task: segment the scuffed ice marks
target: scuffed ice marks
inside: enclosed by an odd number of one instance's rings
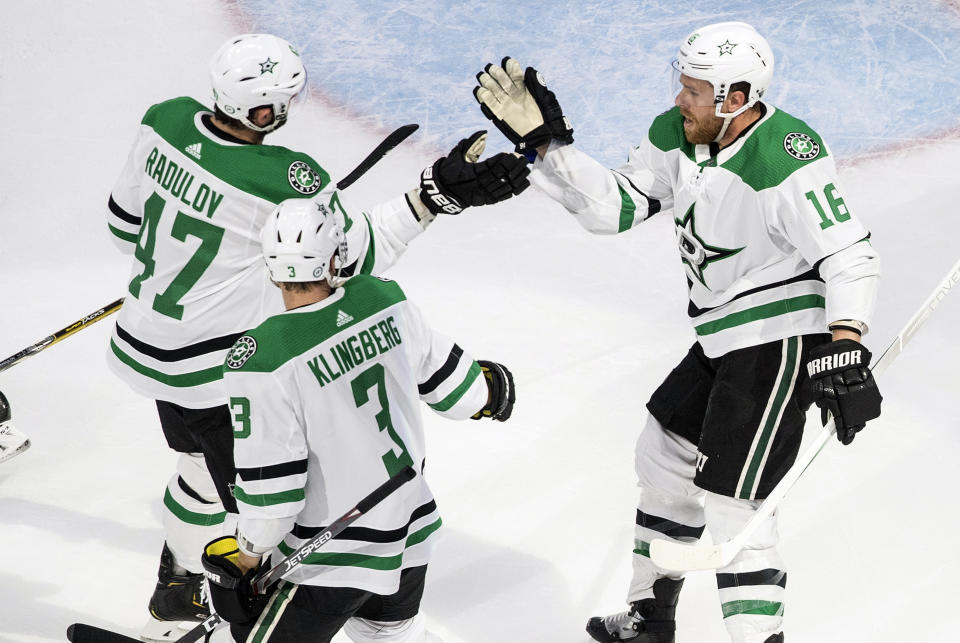
[[[475,72],[507,54],[542,71],[574,124],[578,145],[612,166],[623,161],[629,145],[639,142],[651,120],[671,104],[669,64],[681,39],[698,25],[725,20],[747,20],[769,38],[777,58],[777,73],[769,95],[772,102],[803,118],[822,133],[838,155],[849,156],[892,146],[909,139],[938,136],[960,125],[960,67],[952,64],[947,53],[960,47],[960,12],[949,3],[933,0],[771,1],[741,0],[693,8],[686,3],[618,0],[527,3],[514,0],[417,2],[401,0],[342,1],[334,3],[317,0],[237,0],[231,4],[243,11],[253,30],[274,31],[298,44],[307,62],[313,89],[372,127],[388,127],[400,122],[421,122],[423,140],[441,148],[484,123],[471,95]],[[491,149],[507,149],[506,141],[492,135]]]

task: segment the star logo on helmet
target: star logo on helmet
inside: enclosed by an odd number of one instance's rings
[[[732,257],[745,248],[729,249],[709,245],[698,235],[695,226],[695,204],[691,204],[683,219],[675,219],[676,230],[681,258],[691,282],[695,279],[709,290],[705,280],[704,272],[711,263]]]
[[[719,50],[720,50],[719,55],[721,56],[725,54],[733,55],[733,49],[738,45],[735,43],[731,43],[727,40],[718,46]]]
[[[268,73],[272,73],[274,69],[278,63],[273,61],[268,57],[266,61],[259,63],[261,70],[261,75]]]

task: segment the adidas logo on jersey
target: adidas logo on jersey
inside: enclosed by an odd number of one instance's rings
[[[338,309],[337,318],[337,328],[341,327],[349,323],[355,319],[350,315],[341,310]]]
[[[202,143],[199,142],[189,145],[185,148],[186,153],[192,156],[198,160],[202,159],[201,158],[201,144]]]

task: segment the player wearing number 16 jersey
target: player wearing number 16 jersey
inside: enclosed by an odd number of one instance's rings
[[[345,624],[353,641],[423,641],[423,625],[417,617],[427,567],[441,518],[423,474],[425,451],[420,401],[447,418],[508,420],[514,403],[512,376],[502,364],[474,360],[454,342],[431,329],[397,283],[361,274],[342,284],[338,276],[345,240],[335,216],[321,204],[301,199],[282,202],[263,229],[263,248],[273,280],[280,286],[286,311],[270,318],[240,338],[226,360],[224,380],[234,421],[237,501],[240,513],[237,542],[226,549],[241,554],[230,561],[213,550],[223,550],[223,540],[211,543],[207,553],[217,558],[216,581],[224,587],[223,572],[241,579],[222,606],[218,599],[227,590],[214,589],[213,600],[218,612],[232,621],[235,640],[327,642]],[[369,492],[410,464],[419,474],[309,556],[274,589],[266,606],[250,601],[248,571],[258,564],[260,556],[273,550],[275,562],[318,533]]]
[[[230,417],[222,387],[222,365],[228,351],[241,334],[282,308],[266,276],[258,235],[269,212],[285,198],[316,199],[342,220],[351,255],[345,258],[345,274],[378,274],[391,265],[437,213],[433,200],[478,206],[504,199],[525,188],[526,162],[504,154],[477,163],[485,139],[479,132],[438,162],[427,205],[415,189],[365,212],[346,206],[322,167],[308,155],[279,146],[263,145],[264,136],[286,123],[292,104],[306,86],[306,70],[292,45],[272,35],[254,34],[230,38],[214,56],[209,66],[215,106],[212,111],[192,98],[178,98],[155,105],[145,113],[131,153],[109,199],[108,226],[115,243],[134,257],[127,296],[115,326],[108,356],[111,369],[136,391],[156,400],[162,428],[169,446],[183,455],[164,495],[165,538],[157,587],[149,606],[153,620],[142,635],[155,641],[177,637],[163,621],[199,620],[209,612],[200,592],[202,546],[221,532],[237,506],[230,490],[234,479]]]
[[[846,207],[830,150],[817,133],[804,122],[763,101],[773,77],[774,55],[766,40],[746,23],[726,22],[698,28],[681,43],[675,64],[677,80],[675,106],[657,117],[623,166],[610,171],[572,145],[572,129],[536,71],[508,59],[481,72],[475,94],[485,113],[524,151],[538,157],[530,180],[565,207],[582,226],[595,233],[621,234],[670,209],[689,296],[688,314],[697,340],[648,401],[649,415],[636,446],[636,471],[641,492],[636,514],[632,581],[627,595],[628,611],[588,620],[587,632],[599,642],[672,643],[682,575],[657,567],[649,557],[651,539],[697,540],[707,528],[716,543],[733,538],[792,465],[799,450],[806,410],[814,403],[833,412],[839,436],[845,444],[880,412],[880,396],[869,370],[870,353],[859,342],[874,313],[880,262],[862,223]],[[716,572],[724,621],[731,640],[737,643],[782,643],[786,570],[777,550],[776,515],[760,527],[732,563]],[[636,277],[642,280],[649,267],[637,266]]]

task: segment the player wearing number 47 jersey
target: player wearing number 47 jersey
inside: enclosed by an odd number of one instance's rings
[[[258,234],[269,212],[284,199],[308,197],[320,201],[342,220],[351,255],[345,258],[345,274],[377,274],[389,267],[438,214],[458,214],[464,207],[496,203],[526,188],[526,161],[511,154],[498,154],[480,162],[486,135],[478,131],[424,171],[420,187],[364,212],[347,205],[322,167],[308,155],[282,147],[263,144],[264,136],[286,123],[292,104],[305,88],[306,71],[297,52],[286,41],[268,34],[231,37],[215,54],[209,66],[214,98],[213,110],[191,98],[178,98],[154,105],[145,113],[131,153],[109,199],[108,226],[114,241],[134,258],[127,296],[110,340],[110,368],[135,390],[156,400],[162,429],[170,447],[183,454],[164,495],[165,537],[157,587],[149,606],[153,619],[143,636],[163,640],[177,638],[165,621],[199,620],[209,612],[200,591],[202,546],[222,531],[237,507],[230,490],[234,477],[230,420],[222,387],[222,365],[227,352],[241,334],[281,308],[265,273]]]
[[[773,75],[773,54],[765,39],[747,24],[727,22],[699,28],[682,43],[675,64],[677,81],[675,107],[657,117],[624,166],[609,171],[571,144],[573,130],[537,71],[508,58],[479,74],[475,94],[485,114],[536,163],[530,180],[567,208],[584,227],[595,233],[620,234],[671,208],[679,254],[687,278],[690,318],[697,340],[647,403],[649,417],[637,443],[636,466],[641,494],[636,513],[634,572],[625,612],[590,619],[586,631],[599,642],[672,643],[682,576],[655,566],[648,554],[652,538],[697,541],[706,526],[717,543],[732,538],[794,462],[800,445],[805,412],[813,402],[834,414],[839,438],[847,445],[865,422],[879,416],[881,399],[869,370],[870,352],[858,342],[873,314],[880,265],[867,231],[845,205],[831,153],[819,135],[802,121],[762,101]],[[730,565],[718,570],[717,579],[725,625],[732,640],[741,643],[781,643],[786,571],[778,554],[775,515],[756,533]]]
[[[453,341],[433,331],[396,283],[361,274],[342,284],[339,274],[345,239],[334,216],[321,204],[300,200],[282,202],[263,228],[263,248],[273,280],[280,286],[286,311],[270,318],[240,338],[226,360],[224,380],[234,420],[237,499],[240,513],[238,535],[209,543],[204,561],[216,611],[230,621],[236,641],[328,641],[342,626],[354,641],[424,642],[424,625],[418,615],[428,561],[442,519],[423,475],[425,448],[420,401],[447,418],[508,420],[515,400],[511,374],[502,364],[474,360]],[[262,600],[252,597],[249,583],[262,554],[273,551],[275,560],[285,557],[369,492],[408,465],[420,474],[309,556]]]

